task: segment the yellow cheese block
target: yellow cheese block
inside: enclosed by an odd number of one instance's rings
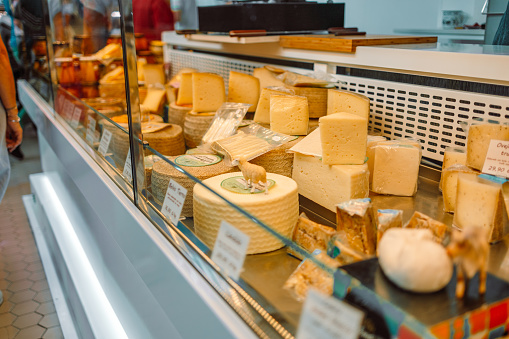
[[[224,82],[222,77],[216,74],[208,73],[192,73],[193,111],[198,113],[205,112],[216,112],[226,100]]]
[[[367,198],[369,194],[369,172],[366,164],[360,165],[337,165],[331,166],[323,164],[319,158],[295,153],[292,176],[293,179],[297,182],[299,194],[336,213],[336,205],[341,202],[359,198]]]
[[[472,177],[476,177],[478,173],[464,165],[459,164],[455,164],[445,169],[442,173],[442,187],[444,207],[444,211],[454,213],[456,204],[458,176],[461,172],[464,175],[471,175]]]
[[[306,97],[308,99],[309,113],[310,118],[319,118],[323,116],[327,115],[327,93],[328,89],[324,88],[312,87],[301,87],[285,85],[286,88],[293,91],[295,95],[302,96]]]
[[[273,131],[290,135],[307,135],[308,129],[309,114],[307,98],[299,96],[272,94],[270,97],[270,129]]]
[[[442,167],[442,172],[440,181],[439,186],[440,190],[442,190],[443,180],[443,173],[445,169],[457,164],[462,165],[466,165],[466,158],[467,156],[465,150],[459,148],[449,147],[444,151],[444,155]]]
[[[327,115],[341,112],[345,112],[354,114],[369,120],[370,112],[370,99],[366,96],[349,91],[340,90],[336,89],[329,89],[327,99]]]
[[[482,124],[479,124],[470,126],[467,139],[467,166],[471,167],[478,170],[482,170],[491,139],[509,141],[509,125],[486,123]]]
[[[139,82],[143,82],[145,80],[144,77],[143,67],[146,63],[147,65],[147,60],[144,58],[138,58],[137,61],[137,70],[138,80]]]
[[[420,159],[420,151],[417,147],[398,145],[382,145],[380,144],[375,147],[375,154],[373,170],[373,177],[371,187],[372,191],[380,194],[384,194],[406,196],[413,196],[417,190],[417,183],[419,171]]]
[[[141,66],[143,67],[144,81],[146,86],[153,84],[165,84],[165,80],[164,65],[162,64],[145,64]]]
[[[284,87],[284,82],[280,80],[279,80],[275,77],[274,73],[265,68],[261,67],[263,68],[255,68],[253,71],[253,76],[259,79],[261,89],[271,86],[275,86]]]
[[[180,85],[177,96],[176,103],[178,105],[182,105],[191,104],[193,103],[192,78],[192,74],[194,73],[183,73],[179,76],[181,77]]]
[[[248,108],[248,112],[255,112],[257,107],[258,102],[260,95],[260,86],[259,79],[253,76],[243,73],[236,72],[234,71],[230,71],[229,75],[228,98],[227,102],[243,103],[252,105]]]
[[[375,146],[381,142],[387,141],[386,140],[386,138],[382,136],[376,136],[368,135],[367,140],[367,148],[366,155],[368,159],[367,162],[370,174],[370,184],[371,186],[373,176],[373,172],[375,155]]]
[[[263,88],[260,95],[259,100],[257,104],[256,111],[253,120],[258,123],[265,124],[270,124],[270,96],[273,94],[283,94],[281,95],[290,94],[294,93],[282,87],[269,87],[267,88]]]
[[[365,162],[367,141],[367,120],[354,114],[342,112],[322,117],[319,120],[321,139],[323,163],[329,165],[354,164],[362,164]]]
[[[143,102],[143,106],[149,111],[153,113],[159,113],[161,110],[163,105],[166,100],[166,91],[165,89],[157,88],[149,88],[147,91],[147,95],[144,101]]]
[[[493,181],[484,179],[480,176],[474,177],[470,175],[459,174],[458,178],[456,204],[456,208],[454,216],[453,224],[462,229],[475,226],[481,226],[485,228],[489,237],[489,242],[495,242],[501,240],[507,233],[507,214],[505,210],[504,199],[502,193],[502,185]]]

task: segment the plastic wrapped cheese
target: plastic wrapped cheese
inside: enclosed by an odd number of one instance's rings
[[[304,213],[301,214],[293,232],[292,239],[295,243],[311,253],[316,249],[326,251],[329,243],[336,232],[334,228],[319,224],[308,219]],[[292,255],[300,259],[303,259],[302,255],[288,247],[288,252]]]
[[[477,170],[482,170],[491,140],[498,140],[509,141],[509,123],[501,124],[495,121],[487,120],[474,120],[468,129],[467,146],[467,158],[466,165]]]
[[[368,197],[364,199],[355,199],[341,203],[337,205],[337,230],[345,232],[349,243],[353,248],[363,253],[370,255],[374,255],[376,250],[376,239],[377,241],[376,229],[373,220],[373,214],[371,201]]]
[[[403,210],[385,209],[379,209],[377,212],[377,244],[378,244],[386,231],[391,228],[401,228],[403,225],[402,217],[403,215]]]

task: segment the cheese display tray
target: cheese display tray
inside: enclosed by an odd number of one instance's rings
[[[503,334],[508,322],[507,314],[509,309],[509,283],[488,273],[485,295],[479,295],[477,290],[479,282],[478,275],[468,282],[464,298],[460,299],[455,297],[456,279],[455,275],[444,289],[437,292],[420,294],[406,291],[398,287],[388,280],[382,271],[378,263],[378,258],[368,260],[344,266],[335,274],[334,285],[334,292],[336,296],[365,311],[364,330],[368,333],[383,337],[402,337],[441,338],[478,336],[485,337],[497,337]]]

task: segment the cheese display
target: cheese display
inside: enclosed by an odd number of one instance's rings
[[[269,190],[269,194],[257,193],[252,194],[245,190],[243,185],[241,172],[235,172],[220,175],[204,180],[203,183],[225,198],[252,214],[281,235],[289,238],[298,218],[299,212],[299,206],[296,182],[290,178],[267,172],[267,178],[275,183]],[[248,219],[202,186],[198,184],[194,186],[193,197],[193,204],[194,226],[197,236],[209,246],[213,247],[220,225],[223,220],[233,225],[250,237],[247,253],[251,254],[269,252],[280,248],[285,245],[268,232]]]
[[[336,213],[336,204],[353,199],[363,198],[367,198],[369,194],[369,172],[366,164],[360,165],[337,165],[331,166],[323,164],[319,158],[295,153],[295,157],[293,167],[292,178],[297,182],[299,194]]]
[[[384,194],[406,196],[413,196],[417,190],[417,184],[419,172],[420,158],[420,149],[411,146],[399,145],[386,145],[378,144],[375,148],[373,170],[373,177],[371,187],[372,191],[380,194]]]
[[[260,68],[255,68],[253,71],[253,76],[259,79],[260,90],[261,89],[272,86],[280,87],[284,87],[284,82],[276,78],[273,72],[264,67]]]
[[[458,148],[452,147],[448,147],[444,152],[444,156],[442,166],[442,172],[439,187],[442,191],[444,170],[452,166],[457,164],[462,165],[466,165],[466,159],[467,155],[465,150]]]
[[[286,85],[285,87],[293,92],[298,96],[302,96],[307,98],[309,114],[309,118],[319,118],[327,114],[327,88],[305,87],[300,87],[290,86]]]
[[[99,82],[99,91],[100,97],[105,98],[121,98],[125,100],[125,86],[124,71],[123,67],[119,66],[114,69],[103,76]]]
[[[159,161],[153,165],[151,181],[152,183],[152,193],[161,205],[163,203],[170,180],[172,179],[187,189],[187,195],[182,210],[181,215],[187,217],[193,217],[193,189],[196,183],[185,174],[179,171],[165,161]],[[196,154],[192,155],[184,155],[167,157],[170,160],[198,179],[203,180],[225,173],[233,172],[234,168],[225,165],[220,156],[208,154]]]
[[[191,111],[186,114],[184,121],[184,137],[187,148],[192,148],[196,147],[201,144],[202,138],[205,134],[209,128],[213,120],[214,120],[215,112],[203,113],[198,113]]]
[[[507,233],[507,214],[505,210],[504,199],[502,192],[502,183],[495,177],[484,175],[473,177],[469,175],[458,174],[456,206],[453,223],[457,228],[464,229],[473,226],[481,226],[488,230],[489,242],[495,242],[501,240]]]
[[[225,101],[225,88],[223,78],[217,74],[207,73],[192,73],[192,85],[193,107],[193,111],[198,113],[209,112],[215,112]]]
[[[303,137],[298,137],[293,140],[286,143],[255,158],[251,160],[251,163],[256,164],[265,168],[268,172],[283,175],[288,177],[292,177],[292,172],[294,157],[293,153],[287,151],[303,139]]]
[[[375,153],[375,146],[381,142],[383,142],[387,140],[385,137],[381,136],[376,136],[368,135],[367,140],[367,148],[366,152],[368,168],[370,173],[370,186],[371,186],[373,178],[374,165]]]
[[[401,288],[410,291],[418,293],[430,293],[435,292],[445,287],[451,279],[453,271],[453,267],[452,262],[443,246],[434,242],[433,235],[429,230],[417,229],[392,228],[388,230],[380,241],[378,251],[379,259],[379,263],[385,275],[395,284]]]
[[[370,114],[370,99],[366,96],[349,91],[340,90],[336,89],[328,89],[327,102],[327,116],[336,113],[345,112],[357,115],[366,119],[369,120]]]
[[[371,201],[368,197],[363,199],[356,199],[340,203],[337,206],[337,230],[345,233],[349,244],[351,245],[353,249],[368,255],[374,255],[376,250],[376,244],[377,238],[375,225],[373,221],[373,214]]]
[[[235,72],[231,70],[229,74],[228,93],[227,101],[237,103],[243,103],[251,105],[248,110],[248,112],[255,112],[257,107],[258,101],[260,97],[260,84],[259,79],[253,76],[243,73]]]
[[[256,107],[256,111],[253,120],[256,122],[266,124],[270,124],[270,96],[274,94],[292,94],[294,93],[281,87],[269,87],[267,88],[263,88],[261,91],[260,97]]]
[[[145,85],[153,85],[158,84],[162,85],[166,83],[165,75],[164,70],[164,65],[162,64],[143,64],[142,67],[143,72],[144,76],[144,81]]]
[[[415,211],[408,223],[403,227],[407,228],[420,229],[428,229],[432,232],[433,236],[433,240],[437,242],[437,243],[441,243],[449,232],[447,225],[435,220],[424,214],[417,211]]]
[[[95,53],[93,56],[96,59],[102,59],[102,60],[118,58],[122,58],[122,49],[121,45],[116,43],[112,43],[107,45],[103,48]]]
[[[466,165],[477,170],[482,170],[489,146],[491,140],[498,140],[509,141],[509,125],[505,124],[490,123],[486,122],[487,123],[480,123],[471,125],[468,131],[467,142],[467,158]]]
[[[179,76],[181,77],[180,84],[177,96],[176,103],[178,105],[183,105],[188,104],[192,105],[193,101],[193,97],[192,74],[194,73],[183,73]]]
[[[175,103],[170,103],[168,111],[168,123],[175,124],[180,126],[184,129],[185,118],[187,114],[191,111],[192,107],[191,105],[178,105]]]
[[[457,188],[458,177],[459,173],[469,174],[474,177],[479,173],[475,171],[464,165],[456,164],[449,167],[442,171],[442,187],[444,207],[444,211],[454,213],[456,204]]]
[[[270,129],[276,132],[292,135],[307,135],[308,129],[309,113],[308,108],[307,97],[273,94],[270,97]]]
[[[377,213],[377,245],[385,233],[388,229],[395,228],[399,228],[403,227],[403,222],[402,218],[403,216],[403,211],[399,210],[389,209],[382,210],[378,210]]]
[[[329,243],[336,232],[333,228],[319,224],[308,219],[306,215],[302,213],[299,218],[293,232],[292,239],[295,243],[310,253],[317,249],[326,252]],[[288,252],[293,255],[302,260],[304,258],[299,253],[288,247]]]
[[[366,156],[367,136],[367,120],[354,114],[346,113],[337,113],[320,118],[319,122],[320,128],[322,151],[322,155],[323,163],[328,165],[357,164],[364,164]]]
[[[152,113],[162,113],[163,106],[166,101],[166,90],[163,88],[154,87],[150,87],[147,91],[147,96],[143,102],[143,106],[144,106]]]

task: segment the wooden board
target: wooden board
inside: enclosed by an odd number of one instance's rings
[[[383,45],[406,44],[429,43],[437,43],[437,37],[429,36],[404,36],[382,35],[350,36],[318,35],[293,35],[289,36],[280,36],[280,46],[287,48],[292,48],[316,50],[326,51],[347,52],[351,53],[355,52],[357,46],[368,46]]]
[[[242,44],[265,43],[274,43],[279,41],[280,37],[276,35],[272,36],[265,36],[243,37],[231,37],[227,35],[197,34],[188,34],[184,36],[189,40],[208,42],[226,43],[237,44]]]

